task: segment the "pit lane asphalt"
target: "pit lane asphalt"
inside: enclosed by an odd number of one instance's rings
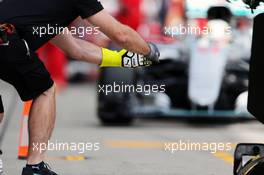
[[[74,143],[81,145],[81,143],[99,143],[99,150],[95,151],[87,151],[83,154],[79,154],[77,150],[51,151],[47,153],[47,161],[58,174],[65,175],[192,175],[196,174],[203,175],[232,175],[233,149],[231,151],[219,151],[215,153],[211,153],[207,151],[176,151],[173,153],[165,150],[165,143],[178,142],[181,140],[187,142],[203,143],[204,142],[210,143],[214,142],[227,144],[228,143],[232,144],[232,149],[238,142],[264,142],[263,132],[264,126],[255,121],[247,122],[236,122],[230,121],[220,122],[192,122],[181,120],[139,119],[130,127],[107,127],[101,126],[96,116],[96,84],[85,84],[81,85],[73,85],[57,95],[57,118],[56,127],[51,142],[54,143]],[[6,116],[11,118],[10,124],[4,139],[2,148],[4,152],[3,158],[6,175],[17,175],[21,174],[22,166],[25,166],[25,161],[17,159],[19,133],[20,122],[22,113],[22,103],[17,99],[17,104],[10,104],[12,98],[19,98],[14,93],[13,88],[2,82],[0,84],[0,93],[3,97],[6,109],[12,108],[15,110],[12,116]]]

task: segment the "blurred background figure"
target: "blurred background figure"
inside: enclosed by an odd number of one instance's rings
[[[246,60],[249,61],[249,60],[251,53],[251,47],[253,30],[252,26],[253,26],[253,20],[245,16],[240,16],[242,17],[238,17],[236,23],[234,24],[236,29],[236,30],[233,31],[234,38],[233,42],[236,47],[232,48],[235,50],[240,50],[240,52],[232,52],[235,53],[240,54],[240,57],[242,57]],[[233,57],[239,57],[237,56],[233,55],[235,56]]]
[[[162,34],[161,36],[162,27],[162,23],[160,13],[162,7],[163,1],[157,0],[142,0],[141,4],[140,9],[142,13],[143,19],[142,17],[141,23],[138,29],[139,33],[146,39],[150,41],[156,42],[161,40]]]
[[[120,6],[119,12],[116,17],[122,23],[127,25],[136,30],[137,30],[141,22],[143,16],[142,15],[140,7],[141,3],[142,0],[119,0],[119,8]]]
[[[164,0],[164,6],[161,12],[164,14],[164,26],[177,26],[181,24],[185,24],[185,1],[181,0]]]

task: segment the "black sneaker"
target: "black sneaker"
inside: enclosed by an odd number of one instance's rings
[[[23,168],[22,175],[58,175],[55,172],[51,171],[51,169],[49,165],[43,162],[42,162],[38,165],[40,166],[27,166]]]

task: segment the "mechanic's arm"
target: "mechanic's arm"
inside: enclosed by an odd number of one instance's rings
[[[95,45],[91,43],[74,37],[68,32],[62,32],[64,33],[60,34],[51,40],[51,43],[55,45],[61,49],[69,56],[76,59],[88,62],[99,65],[102,63],[102,49],[96,45]],[[67,30],[69,29],[64,29]]]
[[[135,52],[141,54],[141,55],[129,52],[124,49],[119,52],[106,49],[107,48],[101,48],[89,42],[79,39],[74,38],[69,32],[63,32],[52,40],[52,43],[60,48],[70,56],[77,59],[100,65],[102,67],[132,67],[147,66],[154,62],[159,62],[159,52],[157,48],[154,44],[150,43],[146,43],[135,31],[121,24],[109,15],[106,14],[106,16],[113,20],[109,26],[113,27],[112,24],[118,24],[117,28],[123,27],[122,32],[126,33],[122,35],[120,29],[115,29],[118,31],[113,31],[105,25],[103,31],[115,41],[130,51]],[[100,27],[104,25],[103,23],[97,22]],[[96,19],[96,17],[91,19],[90,18],[91,22]],[[100,22],[108,22],[103,20]],[[132,46],[135,44],[136,46]]]
[[[96,14],[86,19],[90,23],[97,27],[99,27],[99,30],[109,37],[110,39],[123,48],[132,52],[134,52],[143,55],[148,55],[151,51],[149,46],[142,38],[138,33],[129,27],[120,23],[107,12],[104,9]]]

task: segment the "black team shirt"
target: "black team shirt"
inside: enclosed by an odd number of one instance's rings
[[[98,0],[2,0],[0,3],[0,23],[8,23],[13,24],[16,28],[21,38],[25,39],[29,45],[32,50],[36,50],[59,33],[55,33],[59,28],[66,27],[74,20],[79,16],[86,18],[91,16],[104,9],[101,4]],[[45,27],[48,31],[48,27],[53,28],[54,32],[52,31],[41,36],[37,33],[41,27]]]

